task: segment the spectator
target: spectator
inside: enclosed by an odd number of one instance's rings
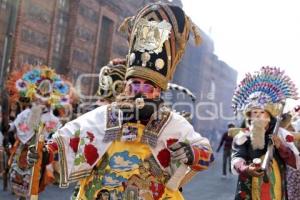
[[[223,145],[224,145],[223,152],[223,166],[222,177],[225,178],[227,174],[227,160],[229,164],[228,163],[229,172],[232,173],[231,170],[231,160],[230,156],[231,156],[232,143],[233,139],[232,137],[228,135],[228,131],[230,128],[234,128],[236,126],[232,123],[229,123],[228,126],[228,130],[224,133],[222,137],[219,145],[217,149],[217,151],[218,153]]]

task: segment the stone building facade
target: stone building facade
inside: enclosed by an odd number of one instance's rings
[[[182,110],[193,112],[193,122],[196,129],[197,130],[207,137],[215,139],[219,137],[220,133],[226,130],[227,124],[229,122],[234,122],[235,120],[231,106],[231,101],[236,84],[237,78],[237,71],[232,68],[218,58],[214,53],[214,42],[203,32],[201,32],[202,44],[197,48],[191,38],[183,58],[176,70],[173,82],[188,88],[196,97],[196,101],[193,105],[189,98],[185,96],[172,93],[172,102],[185,102],[178,105],[177,104],[175,109],[179,111]]]

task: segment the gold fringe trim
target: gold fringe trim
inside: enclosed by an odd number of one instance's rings
[[[190,20],[191,24],[191,30],[194,36],[194,40],[196,45],[199,46],[202,42],[202,40],[199,27],[194,23],[191,21]]]

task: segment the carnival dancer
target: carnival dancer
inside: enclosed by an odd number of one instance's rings
[[[27,154],[30,145],[36,144],[36,130],[38,126],[43,125],[43,136],[45,140],[60,127],[59,119],[53,115],[51,107],[66,103],[68,100],[69,85],[65,84],[63,80],[51,69],[45,66],[30,67],[28,66],[28,71],[21,74],[19,78],[15,83],[14,88],[10,88],[10,91],[16,91],[12,93],[11,104],[16,100],[27,98],[31,103],[31,107],[28,107],[19,114],[11,125],[10,129],[16,128],[16,141],[12,149],[9,162],[11,187],[13,192],[22,199],[27,199],[30,195],[30,187],[32,175],[32,161],[30,164],[30,159],[27,159]],[[43,189],[42,185],[53,180],[52,178],[43,167],[42,171],[43,177],[39,190]],[[36,160],[37,156],[33,159]]]
[[[293,110],[289,112],[284,114],[282,126],[283,127],[293,133],[293,137],[291,136],[288,138],[290,142],[294,142],[296,147],[297,147],[299,151],[300,147],[300,117],[299,119],[300,113],[300,106],[296,106]],[[295,169],[289,166],[287,166],[286,181],[287,179],[287,195],[289,200],[300,200],[300,171],[299,169]]]
[[[213,159],[211,147],[208,140],[195,131],[190,123],[183,117],[163,107],[161,97],[161,91],[167,89],[168,82],[172,79],[175,69],[183,54],[191,29],[198,36],[196,28],[184,13],[181,8],[161,3],[156,3],[143,7],[135,17],[128,18],[123,25],[129,29],[129,47],[126,76],[126,86],[123,94],[119,96],[116,102],[111,104],[102,106],[68,123],[56,133],[56,137],[52,144],[47,145],[48,151],[50,155],[57,151],[60,155],[61,169],[61,186],[66,186],[73,181],[81,180],[81,186],[77,198],[78,199],[184,199],[178,189],[185,176],[191,169],[199,171],[207,169]]]
[[[259,71],[253,74],[247,74],[240,84],[237,88],[233,97],[233,107],[236,112],[242,112],[244,116],[247,127],[243,129],[234,137],[232,153],[232,164],[233,172],[239,175],[235,199],[249,199],[256,200],[287,199],[286,188],[286,181],[285,177],[286,165],[299,169],[300,163],[299,152],[293,143],[288,139],[293,135],[285,129],[279,127],[285,100],[288,98],[297,99],[297,94],[296,89],[289,77],[284,74],[279,68],[273,67],[262,67]]]
[[[234,128],[236,126],[232,123],[229,123],[227,127],[228,127],[228,129],[225,133],[223,133],[222,137],[216,152],[219,152],[222,146],[224,145],[223,150],[223,163],[222,174],[222,178],[226,178],[227,172],[227,162],[228,160],[229,168],[228,166],[230,175],[231,173],[231,153],[233,137],[228,134],[228,130]]]

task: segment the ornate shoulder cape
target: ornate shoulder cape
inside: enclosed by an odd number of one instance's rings
[[[106,123],[105,117],[107,114],[108,108],[107,104],[85,114],[74,120],[68,123],[55,134],[54,137],[58,145],[59,150],[61,173],[60,187],[67,187],[70,182],[76,181],[89,175],[95,166],[105,153],[112,143],[112,141],[104,142]],[[155,146],[149,145],[153,156],[157,159],[158,153],[167,148],[167,141],[171,139],[190,143],[192,145],[200,146],[207,149],[211,149],[208,140],[202,137],[199,133],[195,132],[192,126],[183,117],[178,114],[171,112],[170,118],[163,127]],[[180,168],[180,174],[175,170],[171,176],[178,176],[174,179],[170,178],[175,182],[180,182],[183,177],[189,170],[188,166],[182,165]],[[162,166],[160,165],[163,170],[167,170]],[[172,183],[171,185],[177,184],[179,183]],[[159,160],[156,162],[160,164]]]

